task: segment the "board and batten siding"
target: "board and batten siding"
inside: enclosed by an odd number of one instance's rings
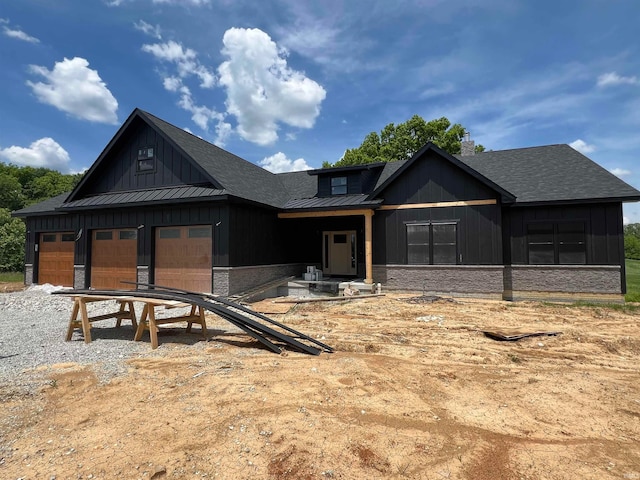
[[[508,239],[505,263],[515,265],[528,263],[527,254],[527,224],[547,221],[556,223],[565,222],[584,222],[586,235],[586,260],[588,265],[624,265],[623,229],[621,207],[621,203],[604,203],[602,204],[554,206],[513,207],[504,209],[503,216],[505,220],[505,239]]]
[[[88,195],[100,193],[147,189],[159,187],[177,186],[188,184],[202,184],[210,183],[200,169],[186,158],[150,126],[138,119],[135,122],[135,127],[128,131],[120,138],[99,167],[98,172],[92,177],[94,181],[84,186],[78,194],[78,198]],[[155,168],[151,171],[137,171],[138,148],[154,147],[155,157]]]
[[[417,208],[377,210],[373,218],[373,263],[378,265],[391,264],[407,265],[407,252],[406,223],[455,221],[457,225],[457,239],[458,263],[464,265],[501,265],[502,258],[501,205],[496,192],[475,178],[433,152],[428,153],[412,165],[384,190],[381,195],[384,199],[384,206],[409,206],[415,203]],[[437,202],[464,202],[476,200],[494,201],[495,204],[479,205],[445,206],[420,208],[419,204],[431,204]]]

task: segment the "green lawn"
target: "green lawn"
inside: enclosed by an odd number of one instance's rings
[[[21,272],[0,272],[0,282],[23,282],[24,280],[24,274]]]
[[[634,260],[626,259],[626,270],[627,292],[625,299],[628,302],[640,302],[640,260]]]

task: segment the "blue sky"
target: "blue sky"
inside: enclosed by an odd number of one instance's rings
[[[271,0],[19,0],[0,3],[0,161],[53,168],[66,173],[88,169],[135,106],[141,108],[272,171],[320,167],[323,161],[338,161],[345,149],[358,146],[366,135],[392,122],[400,124],[416,113],[428,120],[444,116],[464,126],[476,142],[494,150],[560,143],[570,144],[636,188],[640,188],[640,3],[636,0],[529,0],[419,0],[394,2]],[[640,206],[628,203],[623,210],[627,221],[640,223]]]

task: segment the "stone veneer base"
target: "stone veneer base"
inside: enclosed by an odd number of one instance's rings
[[[280,278],[293,275],[298,276],[305,272],[305,264],[298,263],[294,264],[282,264],[236,267],[213,267],[213,295],[226,296],[243,292],[277,279]]]

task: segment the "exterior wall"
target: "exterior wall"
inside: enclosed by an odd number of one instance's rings
[[[92,182],[84,186],[78,194],[81,196],[98,193],[145,189],[155,187],[205,183],[209,181],[196,166],[177,151],[159,134],[150,126],[140,119],[135,119],[130,127],[110,150],[108,156],[99,168],[92,176]],[[155,157],[155,167],[152,171],[137,172],[137,158],[138,148],[154,147]]]
[[[86,277],[86,269],[84,265],[74,265],[74,282],[73,289],[82,289],[86,288],[87,284]]]
[[[620,276],[620,266],[563,265],[514,265],[505,267],[504,278],[505,297],[521,296],[529,292],[537,292],[581,294],[612,294],[621,295]]]
[[[34,281],[33,282],[34,270],[33,264],[25,264],[25,285],[28,286],[33,285]]]
[[[503,266],[462,266],[422,265],[418,266],[410,265],[373,265],[373,279],[375,283],[382,282],[383,289],[394,290],[423,291],[429,293],[441,293],[465,296],[485,296],[501,298],[503,291]]]
[[[141,283],[150,283],[149,268],[148,266],[137,266],[137,281]],[[147,289],[149,287],[142,285],[137,288],[143,289]]]
[[[293,275],[298,276],[303,272],[305,268],[303,264],[278,264],[274,265],[249,266],[241,267],[213,267],[213,295],[227,296],[243,292],[273,280],[284,277]]]

